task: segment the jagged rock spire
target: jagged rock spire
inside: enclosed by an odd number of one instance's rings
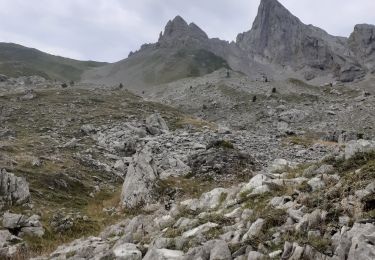
[[[209,39],[206,33],[196,25],[194,23],[188,24],[181,16],[177,16],[172,20],[168,21],[167,25],[165,26],[164,33],[161,34],[159,38],[159,44],[163,46],[168,46],[182,44],[184,45],[193,41],[205,40]]]
[[[251,45],[251,48],[262,52],[270,43],[274,39],[272,36],[276,33],[282,38],[286,39],[292,35],[297,28],[303,25],[301,21],[288,10],[281,4],[276,0],[262,0],[258,9],[258,13],[252,27],[251,31],[247,33],[241,34],[237,37],[237,43],[245,49]],[[279,40],[283,40],[285,39],[277,39]],[[251,44],[248,43],[251,41]]]

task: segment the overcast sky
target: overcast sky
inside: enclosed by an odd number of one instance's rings
[[[256,15],[260,0],[0,0],[0,42],[14,42],[50,53],[77,59],[108,61],[116,61],[126,57],[131,50],[137,50],[141,44],[155,42],[160,32],[168,21],[179,14],[188,22],[194,22],[204,30],[211,37],[217,37],[230,41],[235,40],[237,33],[249,30]],[[351,33],[355,24],[362,23],[368,23],[375,24],[375,0],[281,0],[279,1],[306,24],[315,24],[333,35],[347,36]]]

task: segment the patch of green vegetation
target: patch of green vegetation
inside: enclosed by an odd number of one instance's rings
[[[306,149],[315,143],[315,140],[313,138],[305,136],[289,136],[291,137],[287,137],[285,141],[293,145],[300,145],[305,147]]]
[[[222,202],[223,204],[226,199],[228,195],[227,193],[221,193],[219,200],[219,205],[222,205]]]
[[[54,232],[50,224],[50,221],[54,211],[45,211],[42,215],[42,221],[45,232],[44,236],[40,238],[30,237],[24,237],[29,249],[28,253],[30,257],[47,254],[56,249],[56,247],[62,244],[71,242],[72,240],[93,235],[98,235],[100,231],[107,226],[113,224],[126,217],[132,216],[127,212],[123,212],[120,214],[116,214],[111,216],[103,212],[103,208],[117,207],[119,204],[121,188],[118,188],[116,192],[114,192],[103,190],[97,193],[95,197],[87,200],[85,205],[80,209],[81,214],[87,216],[87,219],[79,218],[74,220],[73,226],[69,229],[63,232]]]
[[[135,67],[139,67],[141,71],[141,75],[134,75],[134,78],[141,77],[143,82],[150,85],[162,84],[186,78],[202,76],[213,72],[221,68],[229,68],[228,64],[225,60],[211,52],[201,49],[181,48],[174,51],[162,49],[155,50],[149,53],[148,57],[142,56],[134,56],[129,59],[126,64],[129,69],[134,69]]]
[[[216,141],[210,144],[208,147],[209,148],[213,147],[218,148],[230,149],[234,149],[234,146],[230,141],[226,140],[220,140]]]
[[[294,78],[289,78],[288,81],[290,83],[298,86],[302,86],[306,88],[311,88],[316,86],[314,86],[309,84],[301,80]]]
[[[217,85],[218,90],[220,90],[226,97],[227,98],[231,99],[239,103],[241,102],[245,103],[248,107],[250,107],[255,103],[253,102],[252,101],[254,96],[252,94],[242,91],[237,90],[229,86],[224,82],[222,83]],[[257,95],[257,100],[260,100],[265,98],[264,95]]]
[[[205,127],[207,127],[211,129],[215,129],[216,127],[216,125],[210,122],[195,118],[194,118],[187,116],[182,116],[184,117],[179,117],[171,123],[171,129],[175,129],[189,127],[194,127],[198,129],[202,129]]]
[[[288,232],[283,234],[281,238],[281,242],[280,245],[285,245],[283,244],[287,241],[292,241],[297,243],[301,246],[308,245],[312,247],[316,250],[321,253],[325,253],[330,249],[332,245],[330,240],[320,236],[312,236],[308,237],[308,233],[306,232],[300,232],[290,231]]]
[[[373,173],[373,171],[375,167],[375,152],[369,152],[367,153],[358,153],[354,156],[348,160],[342,159],[337,160],[333,162],[334,167],[341,173],[343,173],[361,168],[362,166],[364,169],[366,174],[367,173]]]
[[[175,238],[182,235],[182,230],[177,228],[168,228],[166,232],[164,233],[164,237],[169,238]]]
[[[223,228],[219,226],[217,227],[211,228],[210,230],[204,233],[205,237],[208,241],[211,240],[218,239],[221,234],[222,236],[223,232]]]
[[[301,184],[296,186],[296,189],[302,192],[303,192],[307,193],[312,191],[312,189],[310,185],[309,186],[308,181],[303,181]]]
[[[248,192],[244,192],[239,195],[243,198],[242,204],[243,203],[244,204],[243,208],[248,208],[254,210],[257,214],[261,214],[262,211],[266,209],[271,198],[278,195],[269,192],[261,194],[252,195],[250,191]]]
[[[201,225],[210,222],[215,223],[220,225],[218,226],[227,226],[232,225],[234,224],[232,219],[226,218],[223,214],[215,213],[210,213],[212,214],[208,214],[202,218],[199,219],[199,221],[198,225]]]
[[[215,184],[211,182],[197,178],[170,177],[166,180],[159,180],[157,184],[156,193],[159,197],[167,196],[175,191],[179,190],[180,198],[199,198],[203,193],[213,189]]]
[[[186,59],[189,61],[188,72],[188,77],[196,77],[211,73],[221,68],[225,68],[230,69],[228,63],[222,58],[209,51],[201,49],[196,50],[186,49],[179,49],[175,55],[179,59]]]

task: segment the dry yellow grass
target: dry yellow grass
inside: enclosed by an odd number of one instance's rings
[[[176,127],[181,127],[185,126],[190,125],[194,127],[199,128],[207,127],[213,130],[216,129],[217,129],[217,125],[211,122],[206,121],[201,119],[194,118],[186,116],[182,117],[176,123]]]

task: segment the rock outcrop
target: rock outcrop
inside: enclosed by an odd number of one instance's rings
[[[0,169],[0,209],[5,205],[20,205],[28,201],[30,197],[29,186],[25,178],[18,177],[11,173],[7,173],[5,169]]]
[[[146,118],[146,127],[148,132],[153,135],[156,135],[170,131],[169,130],[169,129],[166,122],[165,121],[158,113],[155,113]]]
[[[367,24],[360,24],[355,26],[353,33],[349,36],[349,46],[351,50],[354,54],[359,60],[359,62],[372,72],[375,71],[374,65],[375,67],[375,26]]]
[[[16,214],[8,212],[6,212],[3,216],[2,226],[7,229],[12,233],[15,235],[22,237],[27,235],[30,236],[41,237],[43,236],[45,231],[40,221],[40,216],[36,215],[33,215],[29,217],[26,216],[21,214]]]
[[[187,22],[180,16],[176,16],[174,19],[169,21],[164,29],[164,33],[161,33],[159,38],[158,45],[165,48],[170,47],[179,47],[177,48],[186,47],[195,47],[203,42],[209,40],[207,34],[194,23],[187,24]]]
[[[262,0],[258,10],[258,14],[254,22],[251,30],[237,36],[237,43],[241,48],[246,50],[256,57],[284,67],[290,67],[296,70],[309,69],[309,76],[313,72],[315,76],[322,71],[333,73],[346,65],[351,60],[345,56],[347,46],[346,39],[342,37],[335,37],[318,28],[311,25],[305,25],[296,17],[292,14],[281,4],[276,0]]]
[[[127,174],[122,188],[121,201],[121,205],[126,208],[133,208],[147,204],[155,200],[155,198],[153,193],[156,181],[158,178],[158,173],[150,151],[148,147],[145,147],[134,156],[132,161],[128,168]]]
[[[373,151],[375,151],[375,141],[363,140],[362,139],[355,141],[355,140],[348,142],[345,148],[345,158],[348,159],[352,158],[354,156],[358,153],[365,153]]]

